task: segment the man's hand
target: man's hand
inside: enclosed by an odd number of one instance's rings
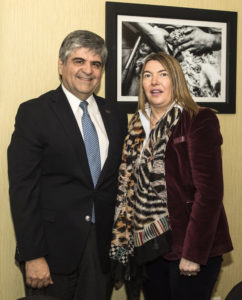
[[[179,39],[176,43],[176,45],[173,45],[175,49],[174,50],[173,56],[175,57],[178,53],[183,51],[187,49],[192,53],[197,54],[195,55],[200,55],[204,53],[209,52],[213,50],[220,50],[221,48],[221,33],[209,33],[205,32],[199,28],[197,27],[188,27],[184,29],[184,35],[181,37]],[[168,38],[167,41],[171,43],[173,42]]]
[[[184,258],[181,258],[181,260],[179,266],[180,272],[182,275],[189,276],[193,276],[197,275],[197,274],[200,270],[200,265],[196,263],[191,261]]]
[[[26,276],[26,281],[27,285],[33,288],[39,288],[46,287],[51,284],[53,284],[53,282],[51,278],[49,267],[44,257],[39,258],[35,259],[28,261],[27,260],[25,264]]]

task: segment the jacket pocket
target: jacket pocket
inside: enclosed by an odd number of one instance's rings
[[[186,142],[186,137],[184,136],[180,136],[173,139],[173,144],[177,144],[181,143]]]

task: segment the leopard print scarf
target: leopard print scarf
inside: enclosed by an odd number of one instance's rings
[[[145,133],[138,113],[134,114],[130,122],[129,131],[124,143],[122,161],[119,172],[119,184],[113,230],[113,236],[110,251],[110,258],[114,261],[126,266],[129,262],[131,257],[136,257],[137,264],[142,264],[168,252],[171,241],[171,230],[167,205],[167,196],[165,176],[165,156],[166,146],[170,136],[180,117],[181,111],[178,107],[173,104],[170,109],[151,131],[143,151],[141,154]]]

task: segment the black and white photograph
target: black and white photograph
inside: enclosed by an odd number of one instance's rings
[[[138,96],[138,90],[139,74],[146,56],[152,52],[161,51],[167,52],[173,56],[180,62],[188,84],[191,93],[196,100],[202,102],[209,101],[218,101],[225,102],[224,90],[225,86],[225,57],[226,25],[223,23],[217,23],[199,22],[184,20],[173,20],[163,19],[162,21],[145,17],[134,17],[118,16],[118,78],[121,76],[121,81],[118,79],[118,83],[121,83],[119,98],[125,101],[125,98],[131,96],[131,101]]]
[[[133,107],[124,110],[128,112],[133,108],[138,99],[139,81],[140,72],[145,58],[152,52],[162,51],[168,53],[176,58],[179,62],[182,68],[186,78],[190,92],[196,102],[203,106],[208,106],[216,109],[222,113],[233,113],[235,97],[235,68],[236,50],[231,48],[229,41],[232,39],[236,41],[236,27],[232,26],[236,24],[231,13],[226,14],[229,19],[224,19],[225,14],[218,11],[191,9],[161,6],[125,4],[108,2],[106,5],[106,11],[111,4],[112,10],[106,15],[106,26],[107,42],[111,36],[116,37],[115,45],[107,43],[109,49],[109,63],[106,67],[114,69],[114,64],[117,64],[116,73],[113,74],[112,80],[115,87],[110,89],[116,93],[111,95],[124,107]],[[125,6],[127,6],[127,15],[125,12]],[[111,18],[113,26],[108,26],[111,22]],[[117,8],[116,13],[113,8]],[[157,11],[160,12],[159,17]],[[113,27],[115,27],[116,34]],[[105,87],[110,90],[108,86]]]

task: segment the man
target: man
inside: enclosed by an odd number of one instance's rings
[[[26,281],[26,294],[44,294],[66,300],[102,300],[110,299],[112,288],[109,272],[108,252],[110,244],[117,185],[118,167],[120,163],[123,140],[126,133],[127,117],[118,111],[116,105],[96,96],[94,92],[99,86],[107,55],[107,50],[103,39],[92,32],[79,30],[71,33],[65,38],[60,48],[58,66],[59,75],[62,83],[56,90],[50,91],[36,99],[28,101],[20,105],[16,118],[15,128],[8,151],[10,191],[10,201],[17,242],[16,259],[20,262]]]

